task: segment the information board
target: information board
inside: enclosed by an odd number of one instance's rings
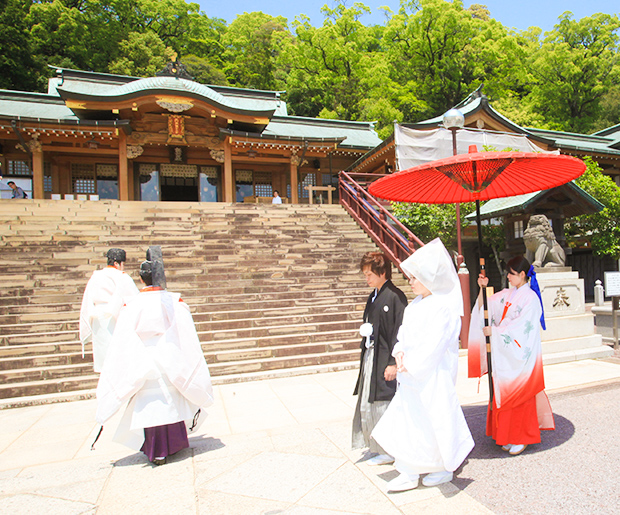
[[[620,272],[604,272],[604,282],[605,296],[609,297],[620,296]]]

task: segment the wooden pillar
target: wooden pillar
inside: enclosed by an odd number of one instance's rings
[[[38,148],[33,148],[32,154],[33,180],[32,178],[33,186],[33,199],[45,199],[44,190],[44,158],[42,149],[39,143]]]
[[[122,129],[119,132],[119,157],[118,178],[119,200],[125,201],[130,200],[129,193],[130,195],[129,188],[130,186],[128,172],[127,147],[126,135]]]
[[[291,195],[291,203],[295,204],[299,203],[298,186],[298,165],[300,160],[297,155],[292,155],[290,162],[290,173]]]
[[[52,162],[51,165],[52,189],[52,193],[59,194],[63,192],[61,185],[61,175],[59,170],[59,166],[56,162]]]
[[[235,202],[235,198],[234,194],[235,190],[235,183],[232,162],[232,148],[230,138],[226,138],[224,142],[224,202],[232,203]]]

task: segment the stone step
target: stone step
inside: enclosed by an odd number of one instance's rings
[[[100,375],[92,373],[93,374],[72,377],[30,381],[20,383],[0,384],[0,399],[8,399],[25,396],[36,396],[74,391],[95,388]]]
[[[201,340],[202,347],[205,352],[215,352],[244,349],[249,349],[262,347],[295,345],[307,343],[323,343],[331,341],[352,340],[362,341],[359,335],[359,322],[348,328],[333,327],[322,330],[305,333],[301,332],[284,332],[280,334],[256,336],[252,336],[224,338],[212,341],[205,341]]]
[[[347,350],[314,354],[278,357],[265,360],[247,360],[236,362],[221,364],[213,364],[208,367],[213,376],[226,375],[245,373],[254,373],[262,371],[270,371],[278,369],[294,368],[328,364],[344,361],[353,361],[357,357],[359,360],[359,349],[355,350]]]
[[[359,305],[358,309],[353,305],[337,305],[329,309],[313,310],[307,307],[287,309],[284,315],[281,309],[264,310],[252,312],[240,311],[210,313],[212,312],[200,312],[192,314],[197,331],[228,331],[243,328],[271,326],[291,326],[302,323],[328,322],[342,320],[359,319],[363,306]],[[30,335],[39,335],[43,338],[45,334],[57,333],[67,335],[73,333],[77,336],[79,325],[79,313],[75,313],[76,316],[72,319],[44,321],[45,322],[16,323],[0,325],[0,339],[11,336]],[[7,344],[12,345],[11,341],[7,339]]]
[[[209,367],[217,371],[217,365],[252,360],[268,360],[278,358],[294,357],[302,354],[307,355],[325,354],[330,352],[355,351],[359,357],[360,347],[360,343],[359,339],[352,339],[348,340],[342,340],[320,343],[307,343],[294,345],[262,347],[249,349],[237,349],[207,353],[205,355]]]
[[[14,405],[16,395],[38,402],[91,395],[98,376],[92,372],[92,346],[86,344],[84,358],[76,332],[83,289],[93,270],[106,265],[105,252],[112,246],[122,246],[128,253],[127,267],[133,278],[148,244],[162,245],[170,290],[180,292],[192,311],[201,343],[215,383],[298,373],[357,366],[359,355],[359,323],[369,290],[357,268],[361,253],[377,248],[341,206],[267,205],[95,201],[30,201],[9,210],[0,203],[0,238],[3,248],[0,266],[4,286],[0,304],[0,396],[3,406]]]
[[[286,335],[293,343],[295,339],[304,338],[312,338],[314,334],[321,334],[335,330],[348,331],[354,331],[358,329],[360,324],[358,320],[348,320],[326,321],[318,320],[314,322],[285,325],[269,325],[262,327],[243,327],[232,329],[218,329],[206,331],[198,331],[199,338],[202,344],[213,342],[222,344],[222,341],[239,340],[253,340],[269,338],[276,338]],[[26,338],[25,336],[20,339],[26,343]]]
[[[357,295],[367,296],[368,292],[361,284],[347,284],[340,288],[326,288],[324,284],[313,284],[300,286],[294,285],[281,289],[247,286],[243,288],[232,288],[228,287],[212,288],[205,294],[205,289],[192,287],[178,288],[171,283],[168,289],[172,291],[181,292],[182,298],[189,303],[238,303],[257,300],[268,302],[274,300],[294,299],[298,301],[335,297]],[[69,303],[80,306],[83,292],[83,288],[78,292],[46,295],[36,290],[21,290],[13,296],[0,297],[0,306],[9,310],[12,306],[20,306],[26,310],[25,306],[44,307],[48,305],[57,306],[58,304]],[[301,298],[299,292],[304,293]]]
[[[92,373],[92,364],[87,364],[62,367],[48,367],[37,369],[29,369],[13,371],[17,375],[21,376],[21,381],[6,382],[5,372],[0,372],[0,377],[3,381],[0,385],[0,399],[7,399],[15,397],[40,395],[77,390],[96,387],[99,375]],[[233,361],[209,364],[209,370],[213,377],[251,372],[256,372],[331,364],[343,361],[353,362],[359,355],[359,349],[352,350],[341,350],[318,353],[300,354],[292,356],[278,356],[265,359],[245,359],[241,361]],[[60,377],[53,376],[60,373]]]
[[[294,304],[287,300],[269,302],[269,307],[265,307],[264,301],[247,302],[233,306],[234,310],[227,309],[227,305],[213,305],[209,303],[196,304],[185,296],[184,299],[189,305],[195,320],[256,318],[262,314],[268,317],[270,313],[282,312],[283,308],[290,314],[307,313],[318,309],[322,312],[339,312],[343,310],[363,309],[362,296],[336,298],[333,300],[320,298],[314,302],[305,302],[301,301]],[[0,327],[7,325],[26,324],[45,322],[56,322],[61,314],[68,321],[73,321],[79,319],[79,305],[67,305],[59,305],[56,310],[45,309],[40,306],[32,306],[32,311],[22,309],[18,312],[15,308],[8,314],[3,314],[4,308],[0,308]],[[23,309],[30,306],[16,306]],[[196,318],[200,315],[204,318]]]

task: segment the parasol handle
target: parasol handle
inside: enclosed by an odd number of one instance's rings
[[[490,336],[485,336],[487,363],[488,374],[489,390],[489,402],[492,407],[493,400],[493,388],[492,371],[491,348]],[[488,328],[489,322],[487,292],[487,288],[482,287],[482,291],[484,320],[484,326]],[[480,274],[484,277],[486,277],[485,264],[485,258],[480,258]]]

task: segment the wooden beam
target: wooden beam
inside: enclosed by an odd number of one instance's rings
[[[119,160],[118,175],[119,199],[124,201],[129,200],[129,186],[128,165],[127,154],[126,137],[124,131],[119,131],[119,147],[118,156]]]
[[[224,202],[231,203],[235,201],[234,195],[235,187],[235,183],[234,174],[233,174],[231,145],[229,139],[227,138],[224,143],[224,177],[223,175],[224,182]]]
[[[290,173],[291,195],[291,203],[295,204],[299,203],[298,186],[298,168],[295,159],[290,159]]]
[[[116,156],[119,154],[119,150],[115,148],[107,149],[103,148],[99,148],[95,150],[90,148],[76,147],[62,147],[50,145],[43,145],[43,152],[49,152],[55,154],[78,154],[101,155],[109,155]]]
[[[41,199],[45,198],[44,191],[44,165],[43,150],[34,150],[32,154],[33,174],[33,199]]]

